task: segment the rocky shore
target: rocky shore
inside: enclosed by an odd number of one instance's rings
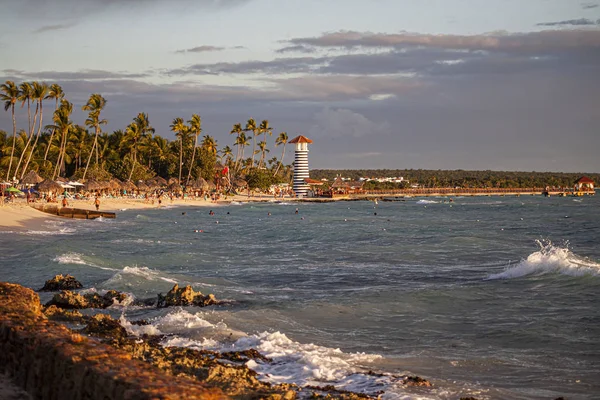
[[[78,310],[89,308],[100,311],[114,304],[126,301],[127,294],[112,290],[102,295],[95,293],[80,294],[71,290],[84,287],[73,277],[60,275],[46,282],[43,290],[60,291],[43,307],[38,296],[33,290],[14,284],[0,282],[0,372],[7,375],[33,398],[56,399],[68,398],[79,399],[219,399],[223,398],[289,400],[297,398],[328,399],[376,399],[381,393],[364,394],[340,390],[331,385],[300,388],[293,384],[272,384],[258,380],[257,373],[247,367],[246,362],[268,363],[273,361],[254,349],[232,352],[221,352],[161,346],[162,336],[131,336],[119,321],[104,313],[84,314]],[[143,301],[143,305],[157,307],[184,306],[205,307],[221,303],[212,294],[204,295],[187,286],[181,288],[176,284],[166,295],[158,294],[156,301]],[[430,382],[419,377],[404,376],[397,379],[402,384],[408,386],[420,386],[426,389],[432,386]],[[143,320],[131,322],[137,325],[144,325],[149,323]],[[79,328],[69,329],[60,323],[68,323]]]

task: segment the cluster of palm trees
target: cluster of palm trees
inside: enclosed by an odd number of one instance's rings
[[[31,170],[35,170],[44,178],[53,179],[64,177],[83,179],[90,178],[100,179],[114,177],[124,180],[148,179],[157,175],[167,179],[176,176],[182,185],[200,177],[211,181],[226,164],[234,177],[243,177],[253,173],[267,174],[276,181],[288,183],[291,178],[291,167],[282,165],[288,137],[286,132],[282,132],[276,137],[275,146],[283,146],[281,157],[267,160],[266,156],[269,151],[267,139],[273,135],[273,130],[267,119],[258,124],[253,118],[249,119],[244,127],[239,123],[234,124],[230,134],[235,134],[234,146],[237,150],[234,157],[232,147],[226,146],[219,150],[215,138],[207,134],[202,136],[202,120],[198,114],[193,114],[186,123],[182,117],[174,118],[170,127],[177,139],[170,141],[156,134],[146,113],[139,113],[125,129],[107,133],[101,130],[107,122],[102,113],[108,101],[100,94],[91,94],[86,104],[81,108],[88,113],[84,124],[80,125],[72,121],[73,103],[68,101],[60,85],[41,82],[24,82],[18,85],[11,80],[0,85],[0,99],[4,104],[5,111],[10,112],[12,117],[12,135],[0,129],[0,178],[7,181],[20,180]],[[27,128],[17,129],[15,108],[27,106]],[[54,108],[51,123],[44,125],[44,102],[48,100],[54,100]],[[245,149],[252,144],[252,153],[250,157],[244,158]]]

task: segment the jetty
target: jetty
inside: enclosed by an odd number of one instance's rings
[[[70,207],[61,207],[55,204],[31,204],[31,206],[37,210],[50,214],[58,216],[67,218],[82,219],[96,219],[101,217],[106,218],[116,218],[116,213],[112,212],[98,211],[74,208]]]

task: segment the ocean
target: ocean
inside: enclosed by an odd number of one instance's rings
[[[383,399],[456,399],[467,395],[483,399],[552,399],[561,396],[571,399],[600,399],[600,197],[497,197],[417,198],[391,202],[279,203],[236,203],[211,209],[186,207],[119,211],[116,219],[85,220],[48,219],[38,231],[0,231],[0,279],[38,289],[55,274],[72,274],[90,291],[121,290],[138,299],[154,298],[179,283],[226,301],[223,305],[204,308],[184,307],[157,309],[150,307],[116,305],[106,310],[121,321],[132,334],[164,334],[163,345],[219,350],[255,349],[273,359],[273,363],[248,362],[264,381],[324,386],[372,394],[383,391]],[[421,376],[433,382],[433,388],[404,387],[400,378],[408,374]],[[146,326],[131,325],[131,321],[144,318],[152,323]],[[52,294],[40,293],[43,302],[49,300]]]

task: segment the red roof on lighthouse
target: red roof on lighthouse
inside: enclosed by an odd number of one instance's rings
[[[586,176],[583,176],[577,180],[576,183],[591,184],[595,183],[594,182],[593,180]]]
[[[288,142],[288,143],[292,144],[299,143],[306,143],[310,144],[314,142],[313,141],[302,135],[300,135],[293,139]]]

